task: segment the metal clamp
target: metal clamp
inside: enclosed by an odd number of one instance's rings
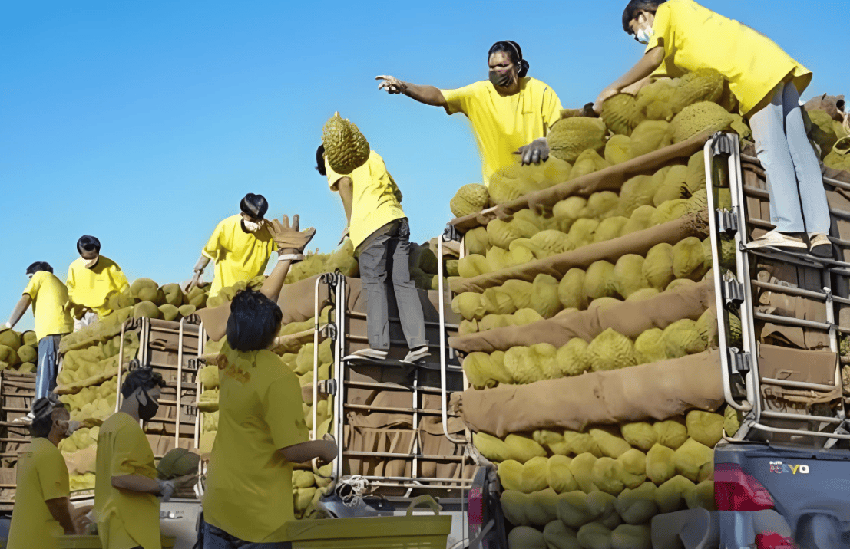
[[[732,347],[728,351],[729,364],[734,373],[746,373],[750,371],[752,362],[752,358],[750,352],[741,352],[738,348]]]
[[[330,338],[336,341],[338,332],[336,324],[330,323],[323,325],[320,329],[320,335],[323,337]]]
[[[731,210],[721,209],[717,209],[717,214],[718,230],[721,232],[737,232],[739,229],[737,208],[733,207]]]
[[[727,133],[721,131],[714,134],[711,139],[712,141],[711,152],[713,156],[726,155],[731,155],[735,150],[733,141]]]
[[[722,282],[723,295],[727,305],[734,303],[742,303],[744,300],[744,289],[742,284],[736,279],[724,279]]]
[[[460,242],[462,238],[462,236],[455,226],[451,224],[447,224],[445,229],[442,235],[442,240],[445,242],[453,241]]]
[[[321,393],[327,395],[336,395],[338,388],[337,379],[330,379],[328,380],[319,380],[317,384],[317,390]]]

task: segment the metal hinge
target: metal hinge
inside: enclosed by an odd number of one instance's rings
[[[317,386],[317,391],[322,394],[331,395],[336,395],[338,386],[336,379],[332,379],[328,380],[322,380],[318,381]]]
[[[713,156],[724,155],[730,155],[734,152],[733,141],[729,135],[723,132],[717,132],[711,137],[712,143],[711,151]]]
[[[338,331],[335,323],[329,323],[322,326],[319,332],[322,337],[332,338],[330,339],[336,340]]]
[[[443,241],[446,242],[452,241],[459,242],[461,241],[462,236],[455,226],[451,224],[447,224],[442,236]]]
[[[730,348],[728,351],[728,355],[729,363],[733,372],[738,373],[746,373],[750,371],[752,362],[752,358],[750,352],[742,352],[736,348]]]
[[[739,228],[738,221],[737,208],[733,207],[731,210],[721,209],[716,210],[718,215],[717,218],[719,232],[737,232]]]
[[[744,289],[742,284],[736,279],[724,279],[722,282],[723,295],[727,305],[737,302],[740,303],[744,301]]]

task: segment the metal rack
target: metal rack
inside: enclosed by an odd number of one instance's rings
[[[747,200],[763,201],[769,198],[766,190],[746,184],[742,169],[742,159],[750,175],[759,173],[760,165],[756,157],[740,154],[738,135],[718,133],[708,140],[704,148],[706,172],[710,235],[713,264],[719,340],[725,398],[729,405],[745,415],[735,439],[744,440],[778,436],[816,438],[828,448],[840,440],[850,440],[844,403],[840,396],[832,407],[833,416],[821,412],[801,413],[772,409],[765,403],[766,385],[793,390],[805,390],[820,394],[835,393],[842,384],[840,371],[836,368],[834,385],[772,378],[761,375],[759,364],[760,345],[756,323],[769,323],[826,333],[830,351],[837,356],[839,352],[838,333],[850,333],[850,329],[837,325],[836,304],[850,305],[848,296],[835,296],[833,277],[850,277],[850,263],[772,248],[751,249],[747,247],[752,231],[769,230],[774,226],[749,210]],[[824,322],[805,319],[787,314],[757,311],[754,294],[766,291],[778,292],[796,298],[803,298],[822,303]],[[765,260],[817,271],[822,287],[818,290],[799,288],[789,284],[779,284],[754,278],[752,266],[756,262]],[[735,259],[735,273],[720,268],[720,234],[734,237]],[[718,209],[714,195],[715,181],[726,176],[733,203],[730,210]],[[741,321],[742,348],[731,347],[727,338],[729,323],[727,311],[736,311]],[[850,190],[850,184],[825,178],[827,185]],[[850,217],[848,213],[831,209],[831,216]],[[839,246],[850,244],[838,238],[831,238],[832,243]],[[795,428],[786,427],[790,422]]]

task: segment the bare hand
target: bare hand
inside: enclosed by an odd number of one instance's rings
[[[332,435],[328,434],[325,434],[321,442],[323,442],[321,453],[318,457],[322,461],[326,463],[332,462],[338,456],[338,447]]]
[[[380,80],[381,82],[378,87],[379,90],[384,89],[390,94],[403,94],[406,89],[406,84],[403,82],[392,76],[385,75],[375,76],[375,80]]]
[[[599,95],[594,104],[593,108],[596,113],[601,113],[602,107],[604,101],[611,97],[620,93],[619,90],[612,88],[605,88]]]
[[[539,164],[547,160],[550,152],[547,140],[544,138],[540,138],[527,145],[521,147],[513,153],[520,155],[520,160],[522,165]]]

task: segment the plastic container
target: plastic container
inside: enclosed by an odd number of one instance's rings
[[[64,535],[59,538],[59,545],[60,549],[103,549],[98,535]],[[175,538],[171,537],[161,536],[161,545],[162,549],[173,549],[175,542]]]
[[[286,524],[287,539],[291,541],[293,549],[336,549],[343,547],[350,549],[445,549],[451,528],[451,517],[439,515],[439,507],[431,496],[420,496],[413,501],[407,511],[406,516],[372,517],[338,519],[298,520]],[[426,515],[413,515],[413,509],[420,504],[428,505],[434,512],[434,516]]]

